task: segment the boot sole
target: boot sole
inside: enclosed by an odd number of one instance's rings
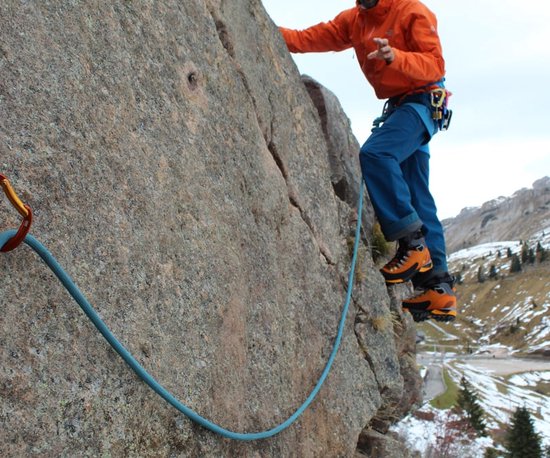
[[[414,321],[417,322],[421,322],[426,321],[430,319],[440,322],[446,322],[446,323],[454,321],[456,318],[456,312],[452,311],[449,312],[436,310],[432,311],[425,311],[411,310],[403,307],[403,310],[407,311],[411,314]]]

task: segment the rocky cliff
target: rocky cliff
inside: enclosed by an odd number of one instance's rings
[[[258,0],[176,0],[29,2],[6,0],[0,4],[0,167],[36,214],[32,233],[51,250],[96,308],[109,327],[141,364],[181,401],[205,417],[229,429],[247,433],[271,428],[294,412],[315,385],[331,350],[344,297],[359,182],[356,143],[336,98],[309,78],[303,83],[276,29]],[[407,456],[386,433],[390,423],[402,416],[419,397],[419,378],[414,359],[414,326],[397,305],[399,291],[387,291],[370,254],[369,237],[373,211],[368,208],[353,299],[340,352],[319,397],[296,423],[273,439],[245,444],[224,439],[194,424],[148,389],[111,349],[33,252],[24,247],[0,256],[0,346],[0,455],[8,456],[351,456],[362,451],[374,456]],[[17,217],[8,205],[0,205],[0,231],[17,226]]]
[[[463,209],[457,217],[444,220],[443,224],[445,229],[448,252],[452,253],[458,250],[487,242],[528,239],[538,232],[550,226],[550,177],[545,177],[536,181],[530,189],[525,188],[518,191],[511,197],[501,197],[485,203],[480,207]]]

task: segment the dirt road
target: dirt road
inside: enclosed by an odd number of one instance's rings
[[[492,358],[470,357],[462,357],[457,359],[463,360],[467,364],[478,369],[486,370],[496,375],[509,375],[519,373],[537,371],[550,371],[550,360],[534,359],[521,359],[509,357],[505,358]]]
[[[423,398],[425,402],[433,399],[441,394],[447,389],[443,378],[443,366],[450,361],[461,361],[474,368],[480,370],[487,371],[495,375],[508,375],[536,371],[550,371],[550,360],[536,359],[521,359],[508,356],[492,357],[470,356],[451,354],[444,354],[422,353],[417,355],[417,360],[418,364],[426,367],[426,373],[424,377]]]
[[[443,377],[442,366],[437,364],[430,364],[427,369],[424,379],[423,392],[423,401],[429,401],[435,398],[446,391],[446,386]]]

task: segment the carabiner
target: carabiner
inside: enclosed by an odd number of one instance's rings
[[[430,90],[431,101],[431,105],[436,109],[438,109],[442,107],[445,101],[447,96],[447,91],[442,88],[438,88],[431,91]]]
[[[32,224],[33,217],[31,208],[27,205],[23,204],[14,191],[9,181],[4,175],[0,174],[0,185],[4,191],[5,195],[23,218],[22,222],[16,234],[1,247],[0,248],[0,252],[7,252],[12,250],[19,246],[23,241],[28,233]]]

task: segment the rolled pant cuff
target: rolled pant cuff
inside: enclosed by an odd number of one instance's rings
[[[415,211],[409,215],[396,222],[389,224],[381,224],[385,238],[389,241],[394,241],[404,237],[422,228],[423,224],[416,213]]]

